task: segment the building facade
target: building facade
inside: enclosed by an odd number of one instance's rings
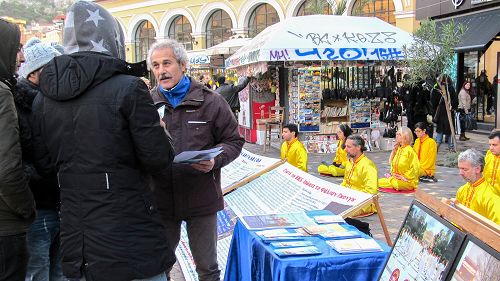
[[[416,4],[416,16],[418,21],[427,18],[435,20],[439,25],[451,21],[465,26],[466,33],[455,48],[457,61],[455,72],[457,88],[461,87],[465,81],[471,81],[474,88],[473,96],[477,96],[475,107],[478,120],[496,124],[497,129],[500,123],[500,116],[497,112],[500,102],[494,91],[495,83],[498,89],[498,80],[493,79],[500,71],[500,0],[419,0]],[[481,86],[481,72],[487,74],[487,89]]]
[[[127,60],[135,62],[145,59],[150,45],[156,41],[166,38],[173,38],[183,43],[187,50],[193,51],[206,49],[230,39],[253,37],[268,26],[289,17],[306,15],[315,13],[308,2],[313,0],[245,0],[207,1],[193,0],[167,1],[159,0],[140,1],[135,0],[105,0],[97,2],[107,8],[117,19],[124,31],[126,38],[126,44]],[[355,0],[348,0],[346,10],[343,15],[376,16],[409,32],[413,32],[417,27],[417,22],[415,18],[415,0],[373,0],[369,1]],[[322,13],[332,14],[332,9],[326,4]],[[325,3],[328,1],[316,1]]]

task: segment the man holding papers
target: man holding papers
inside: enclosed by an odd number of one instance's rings
[[[155,197],[159,212],[167,229],[166,238],[174,248],[178,245],[182,220],[186,222],[189,243],[199,280],[220,280],[220,272],[217,262],[217,211],[224,209],[223,197],[220,184],[220,169],[238,157],[244,142],[238,132],[238,124],[228,104],[221,95],[216,95],[203,85],[185,75],[188,59],[184,46],[174,40],[168,39],[153,44],[150,49],[147,62],[159,84],[151,92],[154,103],[165,103],[163,121],[167,130],[171,133],[176,154],[188,151],[193,152],[221,147],[221,153],[207,160],[201,160],[195,163],[188,161],[179,161],[173,164],[170,170],[155,177]]]
[[[371,194],[377,194],[378,190],[377,186],[378,180],[378,172],[375,164],[371,160],[367,158],[363,152],[366,150],[364,141],[362,137],[358,135],[350,135],[346,141],[346,150],[349,160],[347,163],[343,181],[341,185],[352,189]],[[376,212],[376,209],[373,203],[370,205],[365,207],[358,213],[353,216],[363,216],[370,215]]]

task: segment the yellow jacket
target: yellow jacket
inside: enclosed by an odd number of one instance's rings
[[[419,176],[434,176],[435,174],[436,167],[437,145],[434,139],[430,138],[427,134],[425,136],[416,140],[414,144],[413,148],[416,153],[419,160],[420,165]]]
[[[333,160],[334,163],[340,164],[345,167],[346,165],[347,159],[347,155],[346,151],[342,147],[343,142],[339,140],[336,152],[335,157]]]
[[[457,201],[467,207],[492,221],[496,223],[496,224],[500,224],[500,197],[494,193],[492,186],[483,177],[477,181],[473,184],[468,183],[459,188],[457,192],[456,197]]]
[[[496,156],[492,154],[490,150],[488,150],[485,157],[485,166],[483,170],[483,177],[488,181],[491,186],[493,186],[495,192],[499,197],[500,195],[500,156]]]
[[[374,194],[378,194],[378,171],[376,166],[369,158],[362,154],[355,162],[351,159],[346,163],[346,167],[343,181],[341,185],[355,190],[367,193]],[[362,209],[360,213],[355,215],[365,214],[377,211],[375,207],[372,203],[371,205],[366,207]]]
[[[306,150],[302,143],[296,138],[289,142],[283,142],[280,152],[282,160],[286,159],[288,163],[308,173],[307,165],[308,155]]]
[[[394,156],[391,163],[391,174],[398,174],[403,176],[407,179],[409,184],[410,184],[416,188],[418,186],[419,178],[419,174],[420,164],[417,155],[411,146],[408,145],[404,147],[399,147]]]

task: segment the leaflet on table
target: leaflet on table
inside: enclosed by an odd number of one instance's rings
[[[309,246],[305,247],[288,248],[280,249],[275,249],[274,251],[277,255],[282,256],[287,256],[308,255],[312,255],[321,254],[321,252],[317,247],[313,246]]]
[[[313,225],[304,226],[303,229],[308,233],[312,235],[317,235],[330,232],[339,233],[347,232],[348,230],[339,224],[334,223],[334,224]]]
[[[326,240],[331,239],[341,239],[354,238],[361,237],[361,235],[359,232],[355,231],[347,231],[343,232],[327,232],[319,234],[320,237]]]
[[[242,150],[238,158],[237,158],[229,164],[225,166],[221,169],[221,186],[223,193],[233,185],[255,174],[257,174],[267,170],[271,168],[275,165],[280,162],[280,159],[272,158],[267,157],[258,155],[250,152],[244,149]]]
[[[345,221],[342,216],[338,215],[321,215],[319,216],[313,216],[313,220],[314,219],[316,223],[320,224],[339,223],[345,223]]]
[[[312,241],[284,241],[280,242],[276,242],[270,243],[271,247],[276,248],[283,248],[300,247],[313,246],[313,245]]]
[[[374,240],[370,238],[351,238],[353,239],[333,240],[326,241],[326,243],[338,252],[342,254],[353,253],[374,252],[383,251],[379,244]]]
[[[187,164],[192,163],[196,163],[205,160],[209,160],[214,158],[218,155],[223,152],[222,147],[214,147],[214,148],[206,150],[194,151],[184,151],[177,155],[175,157],[173,162],[176,163],[185,163]]]
[[[275,214],[269,214],[248,216],[244,216],[240,218],[245,227],[250,230],[264,229],[279,228],[296,228],[308,225],[314,224],[311,218],[306,215],[305,212],[296,212],[298,213]]]

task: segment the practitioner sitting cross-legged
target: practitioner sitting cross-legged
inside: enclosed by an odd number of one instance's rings
[[[378,173],[376,165],[363,153],[366,149],[364,139],[358,135],[350,135],[345,142],[345,150],[349,159],[346,164],[344,179],[341,185],[355,190],[367,193],[374,194],[378,193],[377,183]],[[365,207],[352,216],[367,216],[376,212],[376,209],[373,203]]]
[[[346,124],[340,124],[337,130],[337,135],[339,139],[335,156],[333,163],[329,165],[328,163],[324,162],[318,167],[318,172],[323,175],[327,175],[331,176],[338,177],[344,176],[345,170],[345,166],[347,162],[347,155],[345,149],[345,144],[347,137],[352,134],[351,128]]]
[[[391,169],[390,174],[386,174],[386,178],[380,178],[378,181],[379,191],[385,191],[381,188],[393,189],[397,191],[410,190],[416,190],[418,186],[420,164],[417,155],[411,146],[413,139],[412,131],[407,127],[401,127],[396,134],[396,142],[390,156]]]
[[[436,142],[432,138],[428,136],[426,130],[428,125],[422,122],[415,123],[415,129],[414,131],[417,137],[414,144],[413,148],[415,151],[419,160],[420,166],[419,172],[420,182],[437,182],[437,179],[435,177],[436,166],[437,146]]]

